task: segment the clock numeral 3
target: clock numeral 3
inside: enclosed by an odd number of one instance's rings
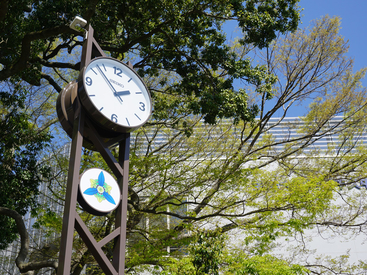
[[[86,77],[86,84],[89,86],[93,85],[92,84],[92,79],[90,77]]]
[[[139,108],[141,111],[145,111],[145,104],[143,102],[139,102],[140,106]]]
[[[111,120],[116,123],[118,122],[118,118],[117,120],[118,116],[116,114],[112,114],[111,116]]]

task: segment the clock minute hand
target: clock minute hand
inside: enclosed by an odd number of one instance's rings
[[[101,74],[104,79],[109,86],[113,92],[116,97],[117,95],[117,93],[115,89],[106,76],[98,65],[96,65],[96,66],[98,70]],[[118,95],[118,100],[119,98],[121,105],[123,101],[122,100]]]

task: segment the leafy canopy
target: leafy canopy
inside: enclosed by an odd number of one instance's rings
[[[24,103],[26,91],[20,87],[15,87],[16,91],[10,93],[7,86],[2,85],[0,93],[0,176],[1,180],[0,187],[0,205],[15,210],[24,216],[30,208],[34,209],[37,205],[37,196],[39,192],[38,187],[40,182],[48,177],[50,172],[48,166],[43,163],[39,156],[43,149],[47,146],[51,136],[47,131],[40,131],[34,124],[30,122],[30,117],[24,108]],[[0,230],[0,248],[3,249],[10,243],[17,238],[18,231],[14,221],[6,216],[0,216],[0,221],[2,225],[2,230]]]
[[[245,120],[253,119],[258,108],[247,106],[246,92],[234,90],[233,81],[241,76],[253,85],[269,87],[272,80],[260,68],[252,66],[249,59],[237,60],[226,41],[226,35],[222,29],[224,22],[235,20],[244,33],[241,43],[261,48],[266,46],[275,38],[277,33],[295,30],[299,21],[298,0],[262,1],[250,0],[246,1],[234,0],[224,2],[220,0],[209,1],[189,0],[165,1],[144,0],[134,1],[99,1],[95,0],[86,2],[81,0],[33,1],[29,10],[30,2],[23,0],[14,1],[3,1],[3,9],[0,18],[0,65],[0,80],[17,76],[34,85],[40,85],[44,79],[58,91],[70,80],[70,71],[80,70],[79,56],[74,59],[73,55],[82,43],[77,36],[82,34],[72,30],[67,26],[76,15],[80,15],[90,23],[95,30],[95,37],[103,49],[112,56],[125,61],[132,60],[140,75],[146,78],[160,79],[153,85],[149,85],[155,104],[154,118],[160,120],[182,109],[188,114],[203,114],[206,122],[214,123],[217,118],[228,117]],[[174,99],[167,100],[167,95],[175,95]],[[172,76],[177,80],[171,83]]]

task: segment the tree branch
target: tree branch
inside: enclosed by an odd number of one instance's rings
[[[32,271],[43,268],[48,267],[54,268],[56,270],[58,266],[58,261],[54,260],[47,260],[27,263],[26,261],[29,251],[29,236],[22,217],[18,212],[5,207],[0,207],[0,215],[4,215],[14,219],[17,225],[18,232],[20,236],[21,240],[21,245],[20,250],[16,259],[15,262],[21,273],[26,273],[30,275],[34,273],[30,271]]]
[[[37,40],[42,39],[46,39],[50,37],[59,35],[63,33],[72,33],[77,34],[77,32],[71,29],[65,25],[39,31],[26,34],[22,39],[21,54],[17,62],[12,66],[1,71],[0,72],[0,81],[4,80],[13,75],[18,73],[26,68],[29,58],[31,55],[31,42]]]
[[[53,86],[58,93],[60,93],[62,89],[54,79],[50,76],[46,74],[42,73],[41,76],[43,78],[47,80],[50,84],[51,85]]]

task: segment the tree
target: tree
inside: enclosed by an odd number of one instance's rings
[[[168,116],[171,108],[176,109],[179,103],[184,104],[188,113],[205,114],[206,121],[213,123],[217,117],[234,117],[245,119],[254,115],[252,110],[247,111],[245,94],[234,92],[232,83],[234,78],[242,76],[251,81],[267,82],[247,60],[236,61],[225,42],[226,38],[221,26],[226,21],[235,20],[245,33],[243,43],[263,47],[276,37],[276,33],[296,29],[299,19],[297,0],[267,1],[242,1],[234,0],[228,3],[220,1],[136,1],[132,2],[110,1],[72,1],[61,0],[50,3],[43,1],[34,2],[30,10],[28,6],[30,2],[23,0],[17,1],[2,1],[4,8],[1,15],[0,60],[1,65],[0,80],[4,80],[10,77],[18,76],[34,85],[40,85],[43,78],[58,91],[70,80],[69,73],[80,69],[79,59],[70,59],[70,54],[78,49],[82,42],[76,37],[82,34],[72,30],[67,26],[77,14],[82,15],[95,28],[95,35],[102,48],[116,58],[127,60],[136,57],[134,66],[142,77],[157,77],[163,72],[174,74],[180,79],[172,85],[164,86],[169,80],[164,77],[159,81],[159,86],[151,90],[155,101],[155,117],[159,119]],[[228,76],[224,79],[211,71],[220,68],[226,71]],[[168,105],[164,98],[166,94],[176,95],[176,100]],[[47,69],[57,72],[58,76],[52,76]]]
[[[334,273],[355,272],[364,268],[364,264],[339,266],[334,259],[320,263],[302,261],[299,254],[289,259],[268,254],[280,238],[306,237],[307,230],[313,228],[361,234],[365,231],[365,202],[361,198],[364,192],[351,192],[348,188],[365,178],[366,150],[359,139],[365,132],[366,90],[359,85],[366,69],[353,73],[353,61],[346,57],[347,44],[338,34],[340,19],[326,17],[318,21],[308,30],[301,30],[281,38],[258,54],[264,58],[264,65],[257,68],[262,72],[271,72],[276,80],[273,93],[256,93],[263,89],[261,81],[254,86],[255,93],[249,93],[248,100],[259,105],[259,118],[251,121],[223,121],[215,125],[206,124],[201,119],[207,115],[193,116],[181,106],[169,115],[136,131],[131,152],[131,191],[129,199],[128,242],[129,253],[126,262],[127,272],[137,272],[154,266],[160,272],[179,270],[195,270],[195,265],[188,258],[171,265],[175,258],[185,253],[185,249],[193,240],[196,230],[216,229],[225,234],[237,234],[236,246],[216,257],[216,262],[225,274],[257,273],[264,274],[270,270],[282,270],[283,274],[321,273],[331,269]],[[76,243],[73,267],[73,274],[79,274],[83,266],[90,264],[90,274],[98,274],[98,270],[93,268],[93,260],[82,243]],[[98,240],[110,232],[113,217],[100,219],[86,215],[85,219]],[[285,117],[289,108],[306,100],[312,101],[306,115],[288,124]],[[95,166],[103,167],[101,157],[85,150],[83,169]],[[313,145],[327,137],[337,141],[328,143],[324,151],[315,150]],[[235,45],[233,49],[238,59],[250,52],[248,48]],[[271,132],[275,125],[282,125],[286,133],[279,138]],[[168,103],[176,101],[175,93],[165,96]],[[107,246],[105,250],[109,256],[111,247]],[[173,117],[182,119],[176,124]],[[225,78],[226,72],[218,71]],[[156,83],[147,81],[151,87]],[[247,92],[252,87],[246,85]],[[171,249],[168,255],[167,246]]]
[[[78,52],[82,43],[78,37],[83,34],[72,30],[68,26],[75,15],[80,14],[94,27],[97,39],[104,50],[114,57],[125,60],[134,59],[135,66],[141,76],[155,80],[150,88],[155,102],[154,119],[158,122],[170,118],[171,127],[175,127],[180,120],[190,114],[204,114],[207,122],[214,123],[219,117],[234,117],[238,120],[252,118],[256,110],[252,108],[247,108],[245,94],[236,92],[233,88],[233,80],[240,75],[248,77],[249,81],[268,81],[258,77],[257,68],[252,68],[249,60],[237,62],[225,42],[225,35],[221,28],[222,23],[229,20],[236,20],[245,33],[243,44],[251,44],[261,47],[268,45],[278,31],[283,32],[296,29],[299,19],[298,9],[295,0],[271,1],[233,1],[227,4],[220,1],[149,1],[122,2],[118,1],[55,1],[51,2],[22,0],[16,1],[5,0],[0,3],[0,34],[0,81],[10,80],[17,82],[21,79],[34,86],[39,86],[48,83],[58,92],[65,83],[76,78],[76,73],[80,68],[79,58],[73,58],[73,54]],[[225,79],[213,72],[219,68],[229,73]],[[188,135],[190,131],[186,126],[185,131]],[[41,122],[44,126],[48,124]],[[172,82],[174,76],[176,80]]]
[[[359,83],[366,69],[353,73],[353,61],[346,57],[347,43],[338,34],[340,19],[326,17],[315,22],[309,30],[301,30],[280,39],[263,51],[265,59],[263,69],[272,72],[277,79],[273,94],[250,94],[249,98],[260,107],[259,119],[249,122],[242,122],[236,125],[224,122],[214,126],[201,124],[201,117],[185,119],[188,125],[194,126],[192,135],[188,136],[176,129],[169,130],[163,125],[156,125],[137,132],[133,150],[132,160],[131,184],[135,192],[131,196],[128,229],[132,232],[146,237],[137,242],[136,254],[131,253],[127,266],[131,267],[143,262],[151,263],[152,255],[156,255],[154,265],[165,261],[157,256],[167,245],[181,246],[176,242],[190,242],[185,232],[199,228],[220,228],[222,232],[236,232],[243,237],[243,246],[239,247],[251,261],[260,264],[255,257],[266,257],[267,253],[281,237],[304,236],[308,229],[316,228],[351,234],[364,234],[366,204],[361,198],[364,193],[350,191],[347,186],[353,186],[366,177],[365,167],[366,155],[361,136],[365,133],[366,91]],[[151,221],[157,215],[169,215],[180,222],[165,233],[147,230],[142,220],[144,212]],[[355,272],[356,266],[338,266],[334,264],[301,262],[291,262],[291,264],[302,264],[317,275],[331,267],[334,272]],[[289,108],[306,100],[312,101],[306,115],[288,124],[285,118]],[[314,147],[316,142],[334,138],[322,152]],[[285,133],[279,138],[270,131],[277,125],[282,125]],[[189,205],[187,213],[173,210]],[[239,50],[238,56],[244,56]]]
[[[219,20],[223,9],[219,9],[220,2],[201,6],[195,6],[184,16],[195,16],[190,22],[178,19],[165,26],[154,22],[146,34],[148,40],[134,40],[140,33],[129,25],[121,25],[121,41],[106,39],[114,36],[107,31],[96,39],[114,56],[132,55],[135,51],[118,51],[105,41],[127,47],[140,53],[135,63],[151,89],[156,104],[153,119],[149,124],[135,132],[131,152],[131,169],[129,205],[127,271],[133,273],[153,266],[160,272],[167,271],[173,258],[179,257],[193,240],[193,231],[215,229],[227,234],[234,232],[243,239],[224,258],[218,257],[219,268],[228,274],[265,273],[268,267],[272,270],[282,268],[283,274],[322,273],[328,268],[337,273],[352,271],[365,266],[342,266],[303,262],[299,258],[285,259],[268,254],[277,240],[306,234],[308,230],[316,227],[335,230],[347,230],[352,234],[364,232],[366,203],[358,199],[364,193],[352,193],[347,188],[365,178],[366,150],[359,139],[365,131],[366,91],[359,85],[366,69],[353,73],[353,61],[346,57],[347,43],[338,35],[339,19],[326,17],[318,21],[309,29],[290,33],[271,44],[255,39],[250,25],[242,40],[231,49],[218,40],[219,34],[203,23],[206,19]],[[251,8],[252,1],[240,7],[234,7],[241,25],[243,19],[264,22],[260,15],[272,17],[271,2],[265,1]],[[72,274],[80,274],[82,267],[89,265],[91,274],[98,274],[93,265],[93,259],[83,244],[76,242]],[[84,215],[98,241],[112,230],[113,216],[101,219]],[[290,107],[307,100],[312,102],[305,116],[289,124],[285,118]],[[258,54],[265,59],[258,67],[251,67],[247,55],[253,50],[252,45],[264,48]],[[96,30],[103,15],[96,13],[103,7],[106,11],[106,24],[117,18],[101,1],[92,22]],[[103,166],[102,160],[91,152],[85,151],[83,169],[92,166]],[[313,146],[326,137],[336,139],[321,152]],[[231,87],[235,77],[244,80],[244,89],[236,93]],[[130,20],[135,11],[143,19],[147,15],[132,6],[123,22]],[[277,125],[282,125],[286,133],[279,138],[271,131]],[[195,264],[183,260],[178,264],[180,268],[195,268]],[[217,124],[208,123],[225,117],[232,117]],[[125,3],[116,3],[116,13],[120,8]],[[110,256],[111,246],[105,246],[105,251]],[[214,19],[207,12],[217,12]],[[182,5],[178,12],[187,11]],[[198,7],[202,8],[201,13],[196,14]],[[253,118],[259,110],[258,120]],[[159,71],[161,78],[154,78]],[[237,12],[243,8],[243,14]]]
[[[31,209],[35,210],[37,206],[38,185],[41,180],[48,178],[50,172],[48,167],[39,157],[40,152],[47,146],[51,136],[47,130],[38,129],[30,120],[30,116],[26,112],[24,103],[26,95],[24,88],[18,85],[12,85],[8,86],[3,83],[0,95],[0,113],[1,117],[0,124],[0,176],[1,180],[0,189],[0,205],[16,211],[23,216]],[[0,216],[0,221],[2,225],[2,229],[0,233],[0,249],[4,249],[10,243],[17,238],[18,230],[14,220],[6,216]]]

